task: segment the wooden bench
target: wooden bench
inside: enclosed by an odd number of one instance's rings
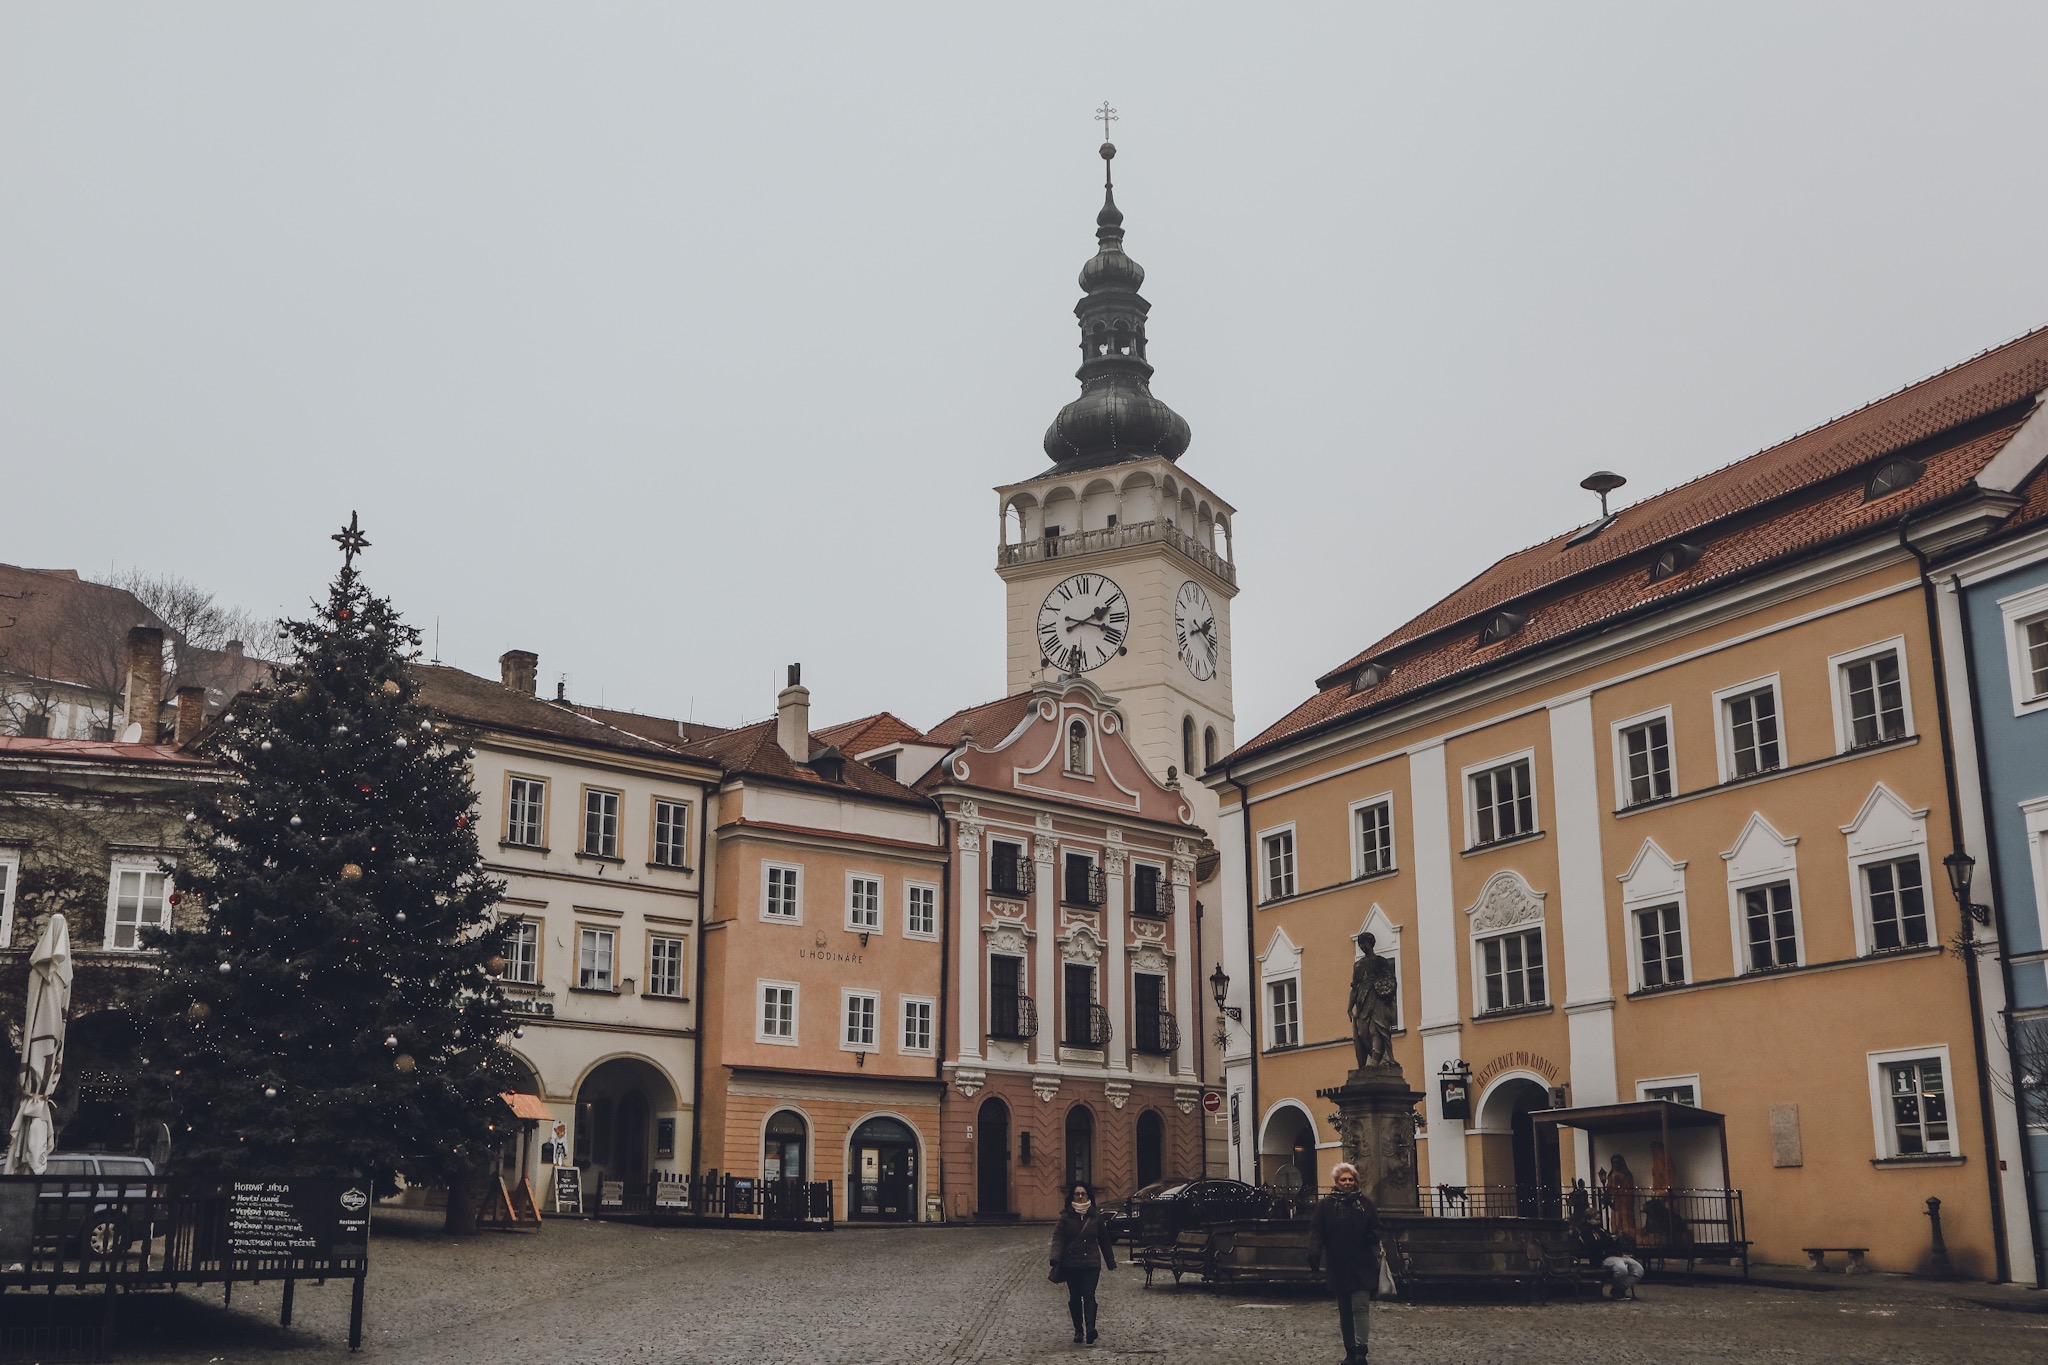
[[[1244,1226],[1221,1229],[1214,1236],[1207,1279],[1216,1284],[1322,1285],[1326,1278],[1307,1264],[1311,1232],[1303,1225],[1274,1224],[1265,1226]]]
[[[1150,1288],[1155,1271],[1167,1271],[1172,1274],[1177,1288],[1183,1275],[1192,1274],[1207,1275],[1211,1235],[1207,1230],[1190,1230],[1179,1233],[1174,1242],[1148,1245],[1133,1250],[1130,1260],[1145,1270],[1145,1285]]]
[[[1805,1247],[1801,1249],[1809,1258],[1808,1271],[1817,1272],[1826,1271],[1825,1257],[1830,1253],[1837,1252],[1846,1254],[1847,1261],[1842,1273],[1851,1275],[1869,1273],[1870,1269],[1865,1262],[1868,1247],[1839,1247]]]

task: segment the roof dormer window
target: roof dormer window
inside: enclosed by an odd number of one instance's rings
[[[1907,457],[1895,457],[1884,462],[1872,476],[1865,489],[1865,502],[1873,501],[1886,496],[1917,481],[1924,472],[1924,466],[1920,461]]]
[[[1660,550],[1652,562],[1649,577],[1651,582],[1658,582],[1682,572],[1698,561],[1703,553],[1703,547],[1695,543],[1680,541],[1667,546]]]
[[[1480,648],[1500,642],[1519,630],[1528,618],[1526,614],[1508,610],[1502,610],[1493,614],[1482,628],[1478,642]]]
[[[1384,681],[1391,671],[1388,665],[1378,662],[1371,662],[1358,669],[1352,678],[1351,691],[1355,694],[1369,690]]]

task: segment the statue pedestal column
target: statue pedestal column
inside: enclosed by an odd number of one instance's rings
[[[1392,1062],[1351,1070],[1344,1085],[1318,1090],[1318,1097],[1335,1101],[1344,1157],[1360,1171],[1360,1187],[1382,1211],[1394,1212],[1418,1209],[1418,1177],[1416,1159],[1414,1107],[1425,1095],[1409,1086],[1399,1065]]]

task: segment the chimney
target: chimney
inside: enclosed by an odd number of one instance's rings
[[[504,686],[530,696],[536,694],[538,657],[534,652],[520,650],[510,650],[500,656],[501,679]]]
[[[182,686],[177,689],[174,743],[180,747],[188,746],[198,735],[204,724],[206,689],[200,686]]]
[[[155,744],[164,683],[163,630],[149,626],[135,626],[129,630],[127,638],[127,667],[123,701],[124,727],[121,737],[128,742]]]
[[[809,721],[809,691],[800,682],[801,664],[790,664],[788,668],[788,684],[778,695],[777,739],[780,747],[796,764],[808,763],[810,742]]]

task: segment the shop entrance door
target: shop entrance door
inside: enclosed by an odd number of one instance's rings
[[[1009,1215],[1010,1114],[1007,1107],[1000,1099],[990,1098],[980,1106],[976,1123],[977,1215],[981,1218],[1003,1218]]]
[[[764,1136],[762,1175],[765,1182],[800,1181],[806,1178],[805,1148],[808,1128],[802,1115],[783,1109],[770,1117]]]
[[[849,1219],[906,1222],[915,1220],[917,1142],[910,1127],[892,1118],[873,1118],[860,1125],[851,1138],[852,1175],[849,1191]]]

